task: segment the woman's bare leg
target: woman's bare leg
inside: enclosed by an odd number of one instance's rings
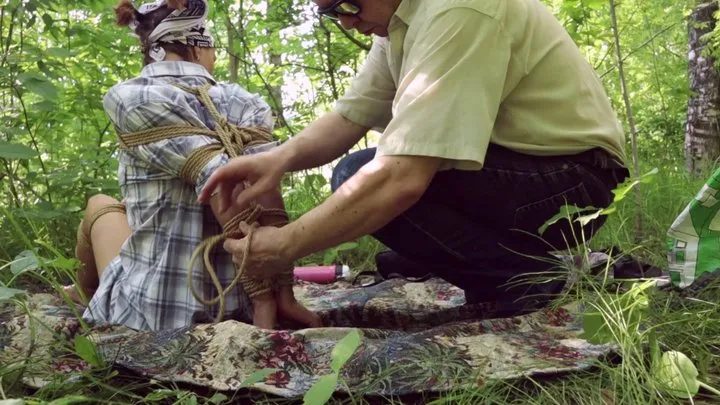
[[[277,321],[277,304],[272,292],[263,294],[252,299],[253,305],[253,322],[254,326],[265,329],[274,329]]]
[[[78,286],[82,291],[88,301],[91,298],[98,286],[100,277],[107,266],[119,253],[122,245],[127,239],[131,233],[126,214],[119,212],[107,212],[96,218],[100,211],[110,206],[119,204],[118,200],[105,195],[96,195],[89,199],[78,234],[78,241],[76,247],[76,256],[81,262],[81,267],[77,275]],[[83,301],[74,286],[69,286],[64,289],[74,301],[79,302]],[[89,244],[84,241],[84,237],[89,234]]]

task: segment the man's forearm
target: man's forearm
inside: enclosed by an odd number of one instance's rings
[[[354,239],[375,232],[415,204],[425,191],[439,165],[439,159],[416,157],[389,158],[384,165],[375,160],[364,167],[325,202],[301,217],[286,227],[291,236],[292,246],[287,247],[291,256],[295,259]]]
[[[277,152],[288,166],[287,171],[296,171],[318,167],[331,162],[346,152],[361,139],[368,130],[368,128],[356,124],[348,120],[339,114],[331,111],[312,123],[297,135],[278,148]]]

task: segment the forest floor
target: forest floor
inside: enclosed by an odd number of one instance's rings
[[[619,347],[622,363],[610,365],[599,361],[594,372],[543,381],[531,380],[490,384],[468,391],[445,393],[436,397],[386,399],[382,402],[408,403],[587,404],[693,403],[692,399],[682,399],[683,394],[665,389],[669,376],[657,372],[652,363],[656,362],[654,348],[684,353],[697,371],[697,376],[682,365],[677,373],[692,391],[698,381],[701,386],[694,403],[720,403],[720,397],[712,394],[714,388],[720,388],[720,280],[715,279],[686,293],[670,289],[649,288],[638,293],[638,284],[622,283],[614,290],[599,285],[597,280],[589,279],[583,289],[595,294],[580,294],[575,297],[602,314],[602,327],[606,328],[605,338]],[[665,269],[667,265],[666,233],[671,223],[702,187],[707,177],[690,178],[682,173],[682,168],[663,167],[642,186],[641,205],[637,206],[633,191],[627,194],[601,231],[584,249],[618,248],[635,259]],[[58,389],[30,390],[15,383],[19,374],[17,369],[0,363],[0,404],[9,405],[15,402],[2,402],[6,398],[23,398],[27,404],[114,403],[172,403],[181,404],[241,402],[252,397],[248,393],[226,394],[208,393],[185,387],[165,385],[118,373],[93,374],[91,370],[81,384],[70,390]],[[306,262],[341,260],[357,270],[371,268],[372,258],[381,247],[366,237],[356,243],[308,258]],[[34,277],[21,277],[12,282],[5,275],[0,281],[8,287],[34,292],[58,290],[63,276],[49,274],[39,267],[33,270]],[[377,400],[350,397],[333,399],[337,403],[371,403]],[[294,403],[276,398],[252,396],[254,403]],[[64,262],[66,255],[54,248],[58,256],[56,262],[62,270],[64,263],[70,270],[72,262]],[[643,219],[643,231],[640,237],[636,227],[636,214]],[[295,203],[296,214],[308,208]],[[26,235],[25,239],[31,244],[37,239]],[[607,300],[597,300],[598,292]]]

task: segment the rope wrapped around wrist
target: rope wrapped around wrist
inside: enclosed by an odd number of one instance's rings
[[[188,269],[188,286],[196,299],[205,305],[214,305],[219,304],[217,322],[221,321],[225,308],[226,296],[240,283],[246,293],[251,299],[260,295],[274,291],[275,287],[293,282],[292,267],[275,277],[269,278],[261,278],[253,277],[246,272],[246,266],[250,253],[250,248],[256,225],[263,215],[270,215],[284,218],[281,222],[288,223],[287,213],[280,209],[264,209],[255,203],[254,205],[238,214],[225,224],[223,233],[204,240],[196,249],[191,257]],[[227,239],[238,239],[247,238],[242,260],[236,267],[236,273],[231,283],[223,289],[209,255],[215,247]],[[202,294],[197,291],[192,281],[192,269],[199,256],[203,256],[205,270],[219,294],[213,299],[205,299]],[[242,233],[239,225],[242,221],[251,225],[247,236]]]
[[[203,240],[193,253],[188,268],[188,286],[195,298],[201,303],[208,306],[219,305],[215,322],[222,321],[225,310],[226,296],[240,283],[250,298],[272,291],[278,285],[292,285],[293,281],[292,267],[272,278],[251,277],[245,270],[250,251],[253,233],[260,219],[269,216],[280,217],[278,221],[273,221],[272,226],[282,226],[288,223],[289,219],[287,212],[281,209],[266,209],[251,200],[249,207],[234,217],[223,226],[223,233]],[[206,165],[219,154],[226,153],[232,158],[243,154],[247,148],[272,142],[272,133],[261,128],[240,127],[229,123],[218,111],[209,95],[210,83],[197,88],[175,83],[177,87],[196,96],[202,105],[207,108],[216,123],[216,130],[187,125],[165,126],[132,133],[122,133],[118,132],[119,147],[131,153],[131,148],[175,137],[194,135],[204,135],[218,140],[221,144],[213,144],[193,150],[178,174],[186,184],[195,185],[197,179]],[[228,239],[239,239],[246,236],[247,240],[242,261],[236,268],[235,276],[230,284],[223,290],[210,256],[216,245]],[[207,299],[197,291],[192,280],[193,266],[201,254],[203,258],[205,271],[218,293],[216,297]],[[242,221],[250,225],[250,230],[247,235],[243,235],[238,226]],[[249,186],[249,182],[244,182],[245,187]]]

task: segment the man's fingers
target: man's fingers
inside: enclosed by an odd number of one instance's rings
[[[244,207],[248,206],[251,201],[255,200],[264,193],[263,186],[264,182],[260,182],[252,185],[241,192],[237,196],[235,202],[239,207]]]
[[[218,186],[223,183],[237,183],[245,180],[246,174],[242,164],[235,158],[226,165],[218,169],[210,176],[198,197],[198,203],[208,203],[213,193]]]
[[[242,240],[232,239],[227,239],[223,244],[223,248],[232,255],[232,259],[234,263],[238,264],[241,262],[243,253],[242,244],[243,244]]]
[[[220,213],[223,213],[232,206],[232,192],[229,184],[225,183],[221,183],[219,187],[219,196],[218,194],[219,202],[219,209]]]
[[[246,235],[250,232],[251,228],[245,221],[243,221],[239,224],[239,228],[242,233]]]
[[[209,203],[210,199],[211,199],[213,194],[220,183],[216,176],[221,169],[218,169],[212,174],[201,191],[198,197],[198,203],[203,204]]]

